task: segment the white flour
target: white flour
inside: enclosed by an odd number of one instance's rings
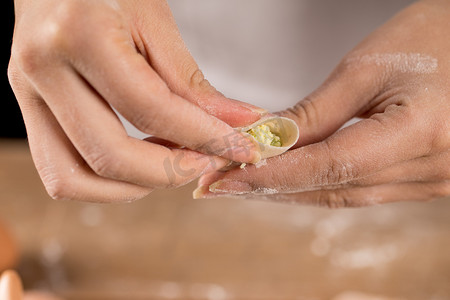
[[[383,53],[379,54],[371,54],[365,55],[358,57],[349,59],[348,63],[370,64],[374,64],[378,66],[383,66],[391,68],[396,71],[404,73],[411,73],[428,74],[436,72],[438,67],[438,60],[428,55],[417,53]]]

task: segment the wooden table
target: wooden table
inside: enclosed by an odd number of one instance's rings
[[[21,248],[21,262],[18,269],[24,279],[26,288],[51,290],[67,299],[208,299],[212,300],[235,299],[354,299],[346,292],[355,291],[370,295],[378,295],[383,299],[450,299],[450,201],[442,200],[430,203],[400,203],[368,208],[335,210],[235,199],[191,200],[192,184],[176,190],[157,191],[141,201],[129,204],[102,205],[72,202],[57,202],[48,197],[34,168],[27,145],[24,141],[0,140],[0,219],[8,224]]]

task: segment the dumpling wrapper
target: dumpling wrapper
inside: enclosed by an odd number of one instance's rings
[[[261,159],[264,159],[282,154],[291,148],[298,141],[299,135],[299,129],[296,123],[292,120],[288,118],[276,116],[270,116],[261,119],[258,121],[248,126],[240,128],[239,129],[245,136],[250,137],[259,148],[261,153]],[[257,141],[251,134],[247,133],[247,131],[260,125],[265,125],[269,127],[272,133],[273,133],[280,137],[281,143],[281,147],[264,144]]]

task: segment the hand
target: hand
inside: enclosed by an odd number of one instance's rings
[[[202,176],[195,197],[209,197],[228,194],[271,199],[281,201],[327,205],[331,207],[360,206],[397,201],[433,199],[450,195],[450,39],[445,38],[450,30],[450,3],[446,1],[421,1],[406,9],[371,35],[346,56],[322,86],[291,109],[279,113],[295,120],[300,128],[301,136],[296,149],[256,165],[248,165],[243,169],[238,168],[225,172]],[[359,122],[338,131],[344,123],[354,117],[364,118]]]
[[[22,111],[27,128],[31,150],[36,167],[49,193],[53,198],[95,201],[127,201],[142,197],[155,188],[178,186],[186,183],[207,172],[221,168],[231,160],[246,162],[257,161],[259,156],[250,142],[233,130],[231,126],[238,126],[258,120],[263,112],[255,107],[227,99],[213,88],[204,77],[183,43],[166,1],[112,0],[87,1],[79,0],[16,0],[16,25],[8,75]],[[158,137],[143,141],[128,137],[112,107],[142,131]],[[162,139],[187,148],[175,149],[156,143]]]

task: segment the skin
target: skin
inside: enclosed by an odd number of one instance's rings
[[[442,0],[419,1],[407,8],[369,36],[347,55],[343,59],[322,86],[293,107],[279,113],[296,121],[300,129],[300,139],[295,148],[280,156],[269,159],[258,167],[253,165],[203,176],[194,195],[198,198],[232,195],[248,198],[268,199],[283,202],[322,205],[333,207],[364,206],[396,201],[427,200],[450,196],[450,39],[446,38],[450,30],[450,2]],[[354,117],[364,118],[359,122],[338,131],[341,126]]]
[[[2,273],[0,277],[0,299],[11,300],[19,300],[23,299],[23,289],[21,280],[18,274],[14,271],[9,270]]]
[[[17,272],[10,270],[0,273],[0,299],[5,300],[62,300],[62,299],[51,294],[43,292],[36,291],[32,291],[24,293],[21,279]]]
[[[255,162],[261,158],[253,144],[232,128],[258,120],[265,111],[247,104],[226,98],[214,89],[205,78],[183,43],[166,1],[158,0],[64,0],[15,0],[16,22],[8,76],[22,111],[27,128],[32,155],[39,174],[48,192],[53,198],[103,202],[130,201],[143,197],[156,188],[176,187],[187,183],[205,173],[219,169],[230,161]],[[111,106],[140,130],[155,137],[143,141],[129,137]]]
[[[19,256],[19,250],[15,240],[13,238],[7,227],[0,222],[0,273],[5,270],[13,267],[17,265]]]

